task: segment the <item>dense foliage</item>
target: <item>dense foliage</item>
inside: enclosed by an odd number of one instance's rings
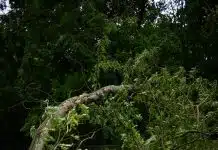
[[[44,1],[40,0],[28,1],[10,0],[11,11],[0,16],[0,35],[2,48],[0,55],[1,72],[0,77],[1,121],[2,149],[27,149],[35,133],[36,129],[46,116],[51,116],[58,108],[58,104],[71,97],[94,91],[107,85],[134,85],[134,90],[124,89],[115,94],[108,95],[96,103],[82,104],[72,110],[64,117],[54,117],[52,121],[52,127],[49,131],[49,136],[45,138],[47,149],[71,149],[86,148],[90,149],[94,146],[112,145],[117,149],[198,149],[216,149],[218,137],[217,86],[218,73],[217,30],[217,2],[210,0],[172,0],[168,1],[128,0],[78,0]],[[6,1],[1,0],[0,10],[7,8]]]

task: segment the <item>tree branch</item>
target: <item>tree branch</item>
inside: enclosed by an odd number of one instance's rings
[[[93,132],[91,136],[84,139],[80,142],[76,149],[77,150],[79,150],[80,146],[86,141],[90,139],[93,139],[96,133],[101,130],[101,128]]]
[[[77,106],[79,104],[84,104],[99,100],[99,99],[103,98],[106,94],[110,93],[114,93],[122,89],[129,88],[127,89],[132,89],[133,87],[134,86],[126,85],[121,85],[117,86],[113,85],[110,85],[88,94],[87,93],[81,94],[83,95],[73,97],[66,100],[61,103],[58,107],[57,113],[56,111],[54,115],[55,116],[49,117],[47,117],[39,126],[33,139],[29,148],[29,150],[42,150],[46,141],[44,139],[48,136],[49,130],[51,127],[51,121],[53,117],[63,117],[73,108]]]

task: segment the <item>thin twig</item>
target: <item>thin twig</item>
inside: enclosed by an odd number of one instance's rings
[[[90,139],[93,139],[96,133],[101,130],[101,128],[93,132],[91,136],[84,139],[80,142],[76,149],[77,150],[79,149],[82,144],[86,141]]]

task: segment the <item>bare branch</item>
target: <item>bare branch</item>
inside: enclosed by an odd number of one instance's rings
[[[101,130],[101,128],[93,132],[91,136],[84,139],[80,142],[76,149],[77,150],[79,149],[82,144],[86,141],[90,139],[93,139],[96,133]]]

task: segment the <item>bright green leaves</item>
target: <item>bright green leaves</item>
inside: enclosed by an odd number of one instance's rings
[[[81,123],[88,119],[89,119],[89,108],[83,104],[82,104],[77,107],[77,108],[70,111],[67,116],[67,127],[68,127],[67,129],[68,131],[72,129],[74,130],[78,127],[79,123]]]
[[[139,75],[138,77],[142,82],[139,83],[140,89],[141,92],[137,93],[134,99],[137,101],[141,101],[149,105],[149,117],[148,130],[151,135],[154,135],[156,140],[151,143],[150,146],[151,149],[170,149],[181,145],[185,148],[199,148],[197,145],[193,144],[190,146],[182,145],[186,140],[190,142],[192,137],[197,143],[203,139],[199,134],[189,134],[185,137],[186,132],[194,131],[199,132],[208,132],[209,128],[207,128],[208,124],[206,121],[209,114],[205,113],[205,109],[208,108],[208,103],[213,103],[217,101],[213,98],[216,95],[217,87],[215,83],[211,83],[207,80],[200,78],[189,78],[194,76],[193,71],[187,76],[183,68],[181,68],[175,73],[171,73],[166,70],[168,69],[161,69],[160,73],[152,74],[149,78],[145,76],[143,82],[143,77]],[[215,114],[217,114],[216,111],[211,111]],[[213,122],[212,124],[215,125],[217,123]],[[214,125],[213,130],[216,130]],[[197,103],[192,101],[197,101]],[[210,143],[209,141],[206,142]]]
[[[121,92],[116,95],[116,96],[112,97],[108,97],[104,99],[104,103],[102,105],[98,105],[92,104],[90,107],[90,122],[93,124],[99,125],[101,126],[103,131],[110,135],[107,137],[117,141],[120,146],[121,144],[124,149],[131,149],[142,148],[143,146],[144,141],[140,134],[136,129],[136,124],[133,123],[141,119],[140,115],[139,115],[131,102],[127,102],[126,100],[126,96],[125,92]]]
[[[69,112],[65,117],[59,117],[56,115],[57,109],[58,108],[53,107],[49,107],[46,112],[45,114],[50,118],[49,122],[46,122],[51,124],[51,128],[47,129],[45,128],[42,130],[47,130],[49,131],[49,135],[43,138],[45,139],[42,140],[45,140],[47,144],[47,147],[51,147],[55,148],[56,147],[69,148],[70,145],[75,144],[80,140],[80,135],[77,134],[77,128],[79,125],[80,124],[84,123],[88,118],[89,120],[89,108],[83,104],[79,105],[70,111]]]

